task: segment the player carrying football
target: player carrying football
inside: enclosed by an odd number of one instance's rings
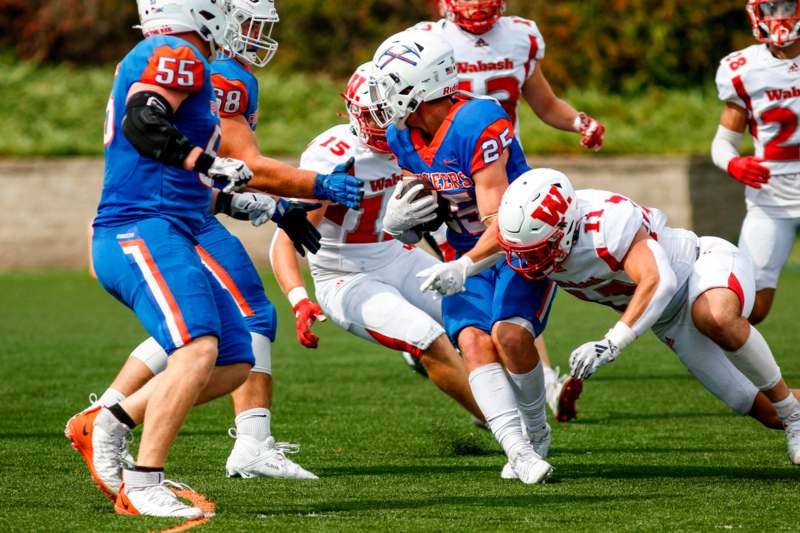
[[[581,144],[588,149],[598,150],[602,147],[605,128],[596,120],[584,113],[576,111],[568,102],[556,96],[544,74],[541,62],[545,53],[545,43],[542,35],[534,21],[512,16],[504,16],[505,4],[504,0],[439,0],[442,17],[439,21],[419,23],[415,28],[434,32],[442,36],[453,46],[458,70],[459,88],[472,94],[492,96],[497,99],[512,119],[519,138],[518,108],[521,97],[544,123],[557,129],[577,132],[581,137]],[[536,346],[543,364],[547,391],[547,401],[559,421],[568,421],[576,416],[575,404],[582,387],[566,375],[559,377],[558,370],[551,367],[543,336],[538,336]],[[435,235],[439,242],[446,240],[440,231]]]
[[[319,227],[322,235],[320,252],[309,258],[316,295],[321,306],[309,300],[294,248],[283,232],[276,233],[270,255],[275,275],[295,311],[298,342],[309,348],[317,348],[318,339],[310,330],[314,320],[326,316],[352,334],[395,350],[405,350],[421,361],[433,382],[482,422],[483,417],[470,392],[466,369],[441,326],[441,303],[428,294],[421,294],[414,274],[438,262],[432,256],[417,248],[405,246],[383,231],[382,220],[388,204],[409,200],[410,194],[399,200],[391,195],[403,175],[388,147],[384,130],[376,127],[370,114],[371,102],[368,81],[373,65],[368,63],[358,68],[351,78],[344,94],[350,124],[334,126],[314,139],[302,155],[299,166],[319,172],[326,172],[353,157],[355,161],[354,172],[368,184],[360,210],[353,210],[333,203],[313,212],[310,217]],[[425,216],[433,218],[437,203],[429,196],[418,200]]]
[[[374,75],[370,82],[372,113],[379,127],[387,127],[387,142],[403,170],[428,181],[455,211],[448,223],[448,240],[457,251],[459,259],[434,265],[417,275],[425,279],[421,288],[446,294],[442,308],[445,330],[463,354],[473,395],[493,433],[509,458],[503,476],[517,478],[526,483],[543,482],[553,469],[544,459],[550,442],[550,429],[546,421],[543,372],[533,341],[545,327],[555,287],[548,281],[530,282],[518,276],[502,261],[498,262],[495,219],[500,199],[508,184],[528,168],[509,116],[494,99],[454,100],[459,88],[452,46],[440,36],[427,31],[410,30],[388,38],[374,54]],[[390,204],[384,219],[384,230],[405,240],[425,218],[415,210],[413,201]],[[491,268],[467,280],[468,274],[485,262]],[[523,436],[520,415],[526,427],[529,439]]]
[[[565,174],[551,169],[535,169],[520,176],[506,191],[499,212],[499,241],[507,253],[507,263],[523,276],[533,280],[548,277],[576,297],[614,307],[623,315],[601,340],[585,343],[571,353],[570,374],[585,381],[602,366],[614,361],[625,348],[650,329],[677,354],[683,364],[706,388],[739,414],[748,414],[771,428],[785,428],[789,458],[793,464],[800,464],[800,404],[785,383],[769,347],[762,335],[747,320],[755,298],[753,270],[749,257],[727,241],[714,237],[699,237],[691,231],[666,227],[666,218],[660,211],[640,206],[623,195],[597,190],[574,190]]]
[[[746,5],[755,37],[760,43],[730,54],[721,61],[716,80],[720,98],[726,105],[720,119],[720,125],[712,145],[712,156],[715,164],[746,186],[747,213],[740,234],[739,247],[750,255],[755,265],[756,298],[750,320],[754,324],[761,322],[768,314],[773,302],[780,272],[790,253],[800,221],[800,133],[797,128],[800,111],[800,7],[796,0],[750,0]],[[755,144],[755,156],[740,156],[739,149],[745,128],[749,128]]]

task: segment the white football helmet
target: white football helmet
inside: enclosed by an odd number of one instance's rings
[[[227,44],[224,53],[230,56],[239,58],[252,65],[259,68],[266,66],[278,50],[278,43],[271,35],[275,24],[280,20],[273,0],[225,0],[228,7],[224,38]]]
[[[188,32],[195,32],[210,44],[213,53],[217,46],[225,48],[224,33],[226,22],[226,0],[136,0],[141,24],[137,27],[141,29],[145,37],[162,34],[172,34]]]
[[[578,230],[579,214],[578,201],[574,188],[566,175],[556,170],[543,168],[528,171],[517,178],[504,193],[498,215],[498,241],[505,251],[508,264],[516,271],[528,279],[542,279],[552,272],[560,262],[567,258]]]
[[[376,125],[371,113],[376,107],[372,100],[368,81],[373,71],[373,63],[370,61],[359,66],[349,80],[345,90],[341,95],[345,101],[345,105],[352,128],[363,144],[374,150],[383,153],[391,153],[386,137],[386,131]]]
[[[456,64],[452,46],[440,36],[432,32],[413,29],[396,34],[383,42],[377,50],[373,58],[374,72],[369,85],[373,102],[376,108],[372,115],[380,128],[387,128],[391,123],[403,128],[407,117],[416,110],[420,103],[433,100],[458,93],[458,86]]]

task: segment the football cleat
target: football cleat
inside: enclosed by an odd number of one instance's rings
[[[543,459],[547,458],[551,444],[552,438],[551,427],[547,423],[546,426],[543,430],[533,433],[530,442],[535,452]],[[507,462],[504,466],[501,475],[501,479],[516,479],[517,477],[510,462]],[[527,439],[527,433],[525,433],[526,437]]]
[[[795,465],[800,465],[800,410],[796,410],[793,414],[788,417],[784,422],[785,433],[787,440],[787,451],[790,462]]]
[[[426,369],[420,360],[408,352],[405,351],[401,353],[403,359],[408,366],[417,373],[423,377],[428,378],[428,374]]]
[[[127,448],[133,439],[133,434],[129,432],[126,436],[126,443],[124,455],[122,459],[124,468],[132,468],[135,466],[135,460]],[[106,405],[102,405],[99,403],[99,399],[96,393],[90,393],[89,398],[89,405],[78,414],[83,414],[97,407],[109,407]],[[75,415],[66,422],[64,432],[66,437],[70,438],[68,431],[69,425],[73,418],[79,415]]]
[[[121,472],[126,454],[129,431],[122,424],[110,431],[94,422],[104,407],[99,406],[73,416],[68,422],[65,429],[65,435],[71,442],[73,447],[81,454],[98,489],[113,501],[115,500],[122,481]]]
[[[128,488],[122,484],[115,502],[115,513],[123,515],[142,515],[147,516],[181,518],[191,520],[202,518],[206,515],[200,508],[184,504],[171,489],[189,489],[185,485],[166,480],[158,484],[132,488]]]
[[[286,457],[286,454],[299,452],[299,445],[280,442],[276,442],[273,437],[268,437],[266,441],[260,442],[252,438],[242,437],[237,438],[235,431],[232,427],[228,434],[236,439],[233,449],[226,463],[227,477],[240,477],[245,478],[264,477],[282,479],[307,479],[312,480],[319,479],[316,475],[306,470]]]
[[[565,374],[561,376],[555,381],[546,385],[546,400],[557,421],[564,422],[577,418],[576,402],[579,398],[582,391],[582,381]]]
[[[510,472],[506,472],[505,466],[500,476],[504,479],[518,479],[525,484],[532,484],[543,483],[552,475],[553,468],[548,462],[543,459],[534,451],[532,447],[526,447],[509,460],[508,466],[510,466]]]

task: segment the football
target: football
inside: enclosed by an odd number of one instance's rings
[[[414,227],[413,229],[422,232],[427,232],[434,231],[447,221],[451,215],[452,211],[450,202],[437,193],[430,180],[414,175],[403,176],[396,193],[398,198],[404,196],[410,189],[419,184],[423,184],[423,189],[415,193],[414,199],[423,195],[428,194],[432,195],[438,205],[436,213],[437,215],[433,221],[426,222]]]

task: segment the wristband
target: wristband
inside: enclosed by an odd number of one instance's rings
[[[292,289],[288,292],[287,297],[293,309],[304,299],[309,299],[308,293],[304,287],[300,286]]]
[[[193,171],[197,172],[204,175],[208,175],[211,166],[214,162],[215,158],[209,154],[203,151],[198,157],[193,167]]]
[[[633,329],[623,322],[622,321],[618,321],[611,330],[606,333],[605,338],[614,345],[621,351],[626,347],[636,340],[637,336]]]
[[[231,216],[232,214],[232,206],[233,194],[229,193],[225,193],[220,191],[217,195],[215,206],[215,212],[225,214]]]
[[[584,117],[587,115],[583,114],[585,113],[579,112],[573,122],[573,130],[578,133],[580,133],[583,122]]]
[[[467,255],[464,255],[455,261],[463,268],[467,277],[469,277],[475,264],[473,260]]]

